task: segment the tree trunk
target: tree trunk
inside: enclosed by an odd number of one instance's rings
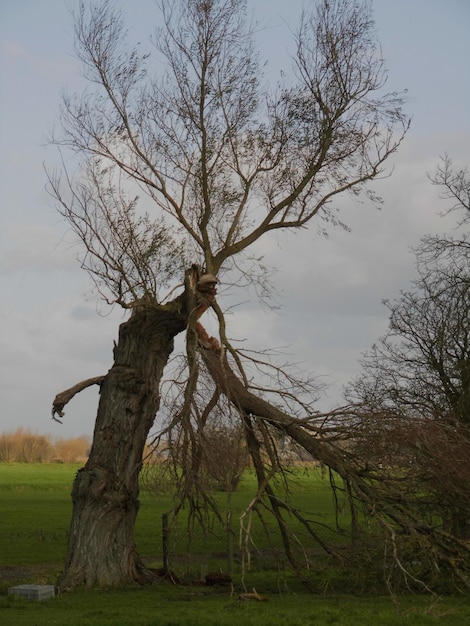
[[[145,580],[146,572],[136,552],[133,535],[134,525],[139,507],[139,475],[142,464],[142,456],[147,437],[159,407],[159,385],[163,370],[173,349],[173,337],[185,328],[187,316],[184,296],[165,306],[142,306],[135,309],[131,318],[120,326],[119,341],[114,350],[114,364],[101,383],[100,398],[91,452],[85,467],[78,471],[72,490],[73,509],[65,570],[58,580],[58,587],[64,590],[80,585],[87,587],[114,585]]]

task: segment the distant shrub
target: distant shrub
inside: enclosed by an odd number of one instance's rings
[[[56,462],[61,461],[65,463],[74,463],[81,462],[87,458],[90,446],[90,442],[89,438],[85,436],[67,439],[63,438],[57,438],[55,445],[55,455],[54,455]]]
[[[87,457],[90,443],[89,438],[85,436],[67,439],[58,437],[54,442],[50,436],[38,434],[26,429],[20,428],[15,431],[0,434],[0,462],[47,463],[53,462],[66,463],[75,463],[84,461]]]

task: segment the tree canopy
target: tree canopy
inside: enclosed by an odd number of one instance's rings
[[[304,13],[295,37],[296,53],[292,60],[292,74],[272,87],[263,80],[263,65],[255,47],[255,26],[248,22],[245,0],[161,2],[162,25],[154,31],[152,54],[129,44],[123,16],[110,2],[92,3],[81,2],[74,18],[76,50],[89,86],[82,94],[65,95],[55,144],[79,154],[80,164],[75,173],[54,173],[49,176],[52,192],[60,202],[60,210],[84,246],[81,261],[106,301],[127,307],[146,294],[161,302],[166,288],[194,262],[215,275],[232,270],[232,285],[241,277],[258,280],[262,269],[252,248],[270,230],[303,228],[315,217],[337,223],[333,200],[339,193],[365,194],[379,202],[367,184],[384,172],[386,159],[398,148],[409,123],[402,110],[403,95],[385,92],[386,70],[375,35],[370,6],[343,1],[321,2],[309,13]]]

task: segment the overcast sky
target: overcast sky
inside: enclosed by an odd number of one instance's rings
[[[389,71],[389,90],[408,89],[407,113],[414,119],[406,140],[390,164],[393,176],[374,185],[385,201],[381,212],[367,205],[345,203],[340,217],[353,229],[351,233],[331,229],[328,240],[319,236],[314,228],[294,235],[280,235],[263,243],[268,261],[280,268],[275,278],[281,309],[275,312],[262,311],[254,302],[242,302],[229,319],[229,334],[245,340],[248,347],[284,346],[288,360],[297,362],[331,386],[319,409],[341,401],[340,387],[359,372],[358,358],[387,328],[387,309],[381,304],[382,298],[395,298],[414,276],[414,259],[408,249],[427,233],[442,233],[455,227],[455,216],[439,217],[446,206],[427,178],[445,151],[460,165],[470,165],[470,36],[470,2],[466,0],[372,0],[376,25]],[[98,396],[95,386],[76,397],[68,407],[62,427],[49,419],[54,394],[85,378],[105,373],[112,364],[112,346],[123,318],[119,310],[100,317],[100,304],[91,296],[88,278],[75,261],[76,250],[67,243],[66,227],[55,212],[53,200],[46,194],[43,162],[54,164],[55,152],[44,144],[56,119],[62,88],[74,89],[80,70],[73,54],[72,28],[67,7],[77,5],[77,0],[0,0],[0,367],[0,434],[22,427],[54,436],[92,435]],[[249,0],[249,6],[264,27],[260,34],[260,44],[274,71],[286,61],[291,38],[288,26],[295,27],[302,0]],[[145,37],[156,13],[153,0],[121,1],[123,7],[129,6],[129,25],[138,38]]]

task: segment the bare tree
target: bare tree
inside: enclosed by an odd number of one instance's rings
[[[451,265],[446,261],[442,264],[418,264],[419,278],[414,281],[414,290],[402,293],[397,301],[384,301],[390,312],[388,332],[362,359],[364,373],[356,383],[355,390],[361,390],[360,396],[372,406],[383,406],[384,401],[391,408],[406,407],[411,416],[440,416],[463,424],[470,423],[468,400],[468,376],[466,364],[469,359],[470,276],[461,256],[462,265]]]
[[[426,541],[430,549],[423,559],[423,544],[418,558],[418,543],[413,550],[408,538],[402,545],[420,578],[435,579],[440,567],[468,586],[468,551],[465,547],[470,531],[470,470],[468,462],[470,441],[470,280],[467,238],[465,232],[463,238],[425,237],[415,250],[418,274],[411,291],[403,292],[397,300],[384,302],[390,311],[389,331],[363,356],[361,374],[347,390],[347,398],[361,408],[362,415],[357,421],[349,445],[350,452],[368,464],[369,470],[381,476],[382,487],[391,496],[391,484],[400,478],[394,487],[398,508],[411,513],[408,537],[417,529],[416,520],[433,520]],[[447,157],[438,167],[432,181],[444,188],[443,198],[453,200],[452,209],[468,210],[464,202],[468,191],[468,176],[465,169],[454,173]]]
[[[463,263],[459,267],[449,264],[447,260],[436,267],[426,262],[423,267],[419,266],[420,277],[414,284],[416,290],[402,293],[398,301],[386,302],[390,312],[389,330],[362,359],[363,373],[354,385],[354,395],[376,411],[393,412],[401,418],[378,427],[383,436],[383,445],[371,447],[376,455],[382,454],[389,462],[412,463],[414,472],[414,482],[418,487],[426,483],[435,496],[433,505],[443,518],[452,518],[451,529],[454,534],[463,538],[468,537],[470,518],[470,504],[468,497],[470,482],[465,451],[470,442],[470,276]],[[449,477],[456,473],[461,477],[449,483]]]
[[[452,160],[448,154],[444,154],[435,170],[434,174],[429,176],[432,183],[440,188],[441,192],[441,198],[451,201],[451,207],[446,211],[456,211],[465,213],[461,219],[461,225],[468,223],[470,216],[470,176],[467,166],[457,169]]]
[[[181,437],[191,438],[224,394],[243,423],[248,448],[289,552],[290,544],[280,504],[269,486],[260,446],[272,451],[273,464],[276,458],[271,429],[281,430],[339,469],[343,463],[330,444],[316,442],[317,425],[304,429],[313,412],[307,398],[308,387],[258,357],[235,350],[228,340],[224,316],[215,299],[216,276],[239,285],[242,279],[257,282],[263,279],[263,270],[254,245],[271,230],[303,228],[316,218],[340,224],[333,202],[339,194],[365,195],[379,203],[368,184],[383,173],[386,160],[398,147],[408,127],[400,94],[384,92],[385,68],[375,36],[369,4],[324,0],[309,14],[303,14],[297,35],[292,77],[269,92],[262,81],[262,65],[254,46],[254,29],[247,21],[245,0],[161,0],[162,27],[154,32],[154,58],[139,45],[129,48],[123,18],[110,1],[88,5],[82,1],[74,18],[76,48],[90,86],[81,96],[63,96],[60,131],[52,138],[64,154],[76,153],[79,165],[71,172],[64,157],[62,170],[47,175],[60,212],[82,244],[81,262],[105,302],[132,310],[129,319],[120,326],[112,367],[106,375],[82,382],[57,397],[53,411],[60,416],[67,401],[88,384],[100,384],[100,398],[92,448],[86,466],[78,472],[73,489],[73,513],[65,572],[59,582],[60,587],[107,585],[144,579],[149,575],[135,551],[133,528],[138,509],[138,479],[144,445],[160,405],[160,382],[177,334],[186,330],[185,378],[176,380],[182,401],[172,423],[184,426]],[[197,319],[210,306],[219,320],[219,339],[209,338]],[[275,378],[273,391],[253,376],[265,366]],[[208,394],[203,383],[203,369],[211,375],[216,388]],[[286,413],[265,400],[275,391]],[[169,297],[184,277],[184,288],[175,299]],[[190,452],[198,447],[181,441]]]

